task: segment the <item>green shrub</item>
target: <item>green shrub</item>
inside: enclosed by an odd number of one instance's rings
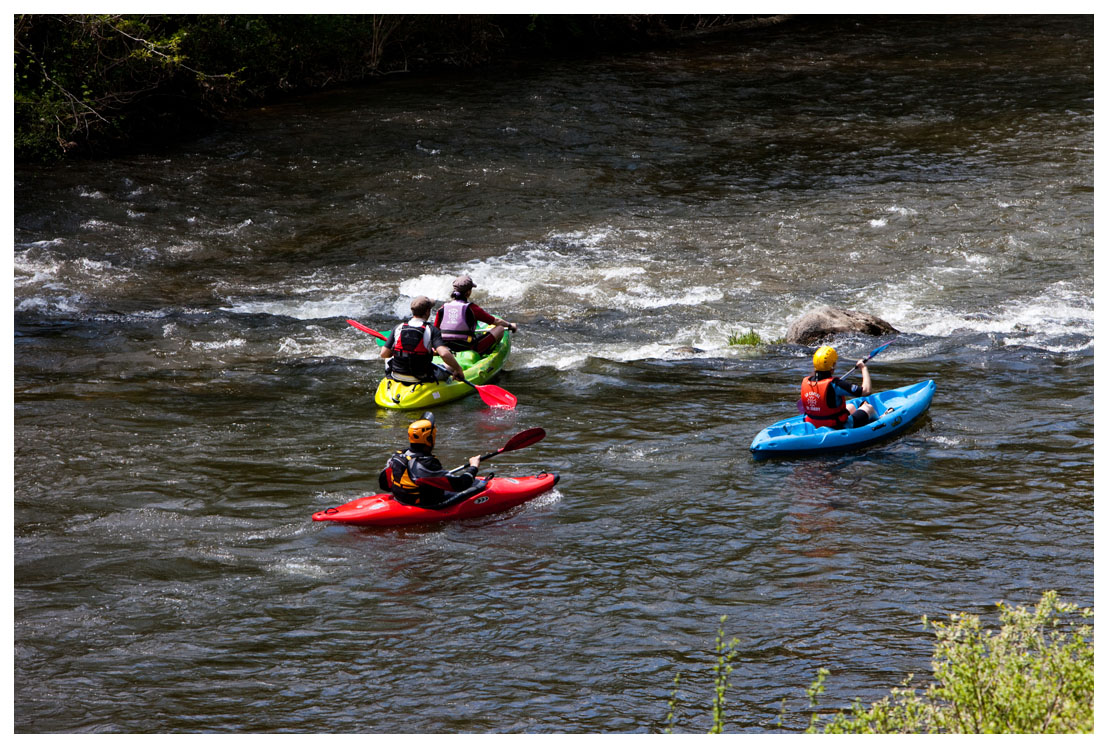
[[[1092,733],[1094,718],[1094,652],[1091,624],[1078,624],[1079,619],[1092,619],[1092,609],[1079,610],[1076,605],[1059,602],[1055,592],[1047,591],[1033,611],[998,603],[1002,627],[995,633],[983,628],[978,617],[964,613],[951,616],[949,622],[924,620],[924,627],[933,629],[937,639],[933,659],[934,683],[921,692],[909,687],[912,676],[888,696],[866,708],[857,701],[849,712],[841,712],[821,728],[815,716],[807,732],[848,733]],[[813,700],[822,692],[827,670],[821,669],[809,692]]]
[[[743,333],[731,332],[728,338],[728,345],[741,345],[754,346],[763,344],[763,340],[758,333],[751,329],[748,333]]]
[[[107,154],[134,147],[165,145],[195,135],[234,110],[295,92],[363,82],[390,73],[473,68],[498,62],[511,67],[516,59],[603,54],[649,47],[709,30],[756,28],[767,18],[723,15],[413,14],[15,14],[14,19],[14,142],[16,160],[56,160],[68,154]]]
[[[715,644],[716,660],[712,668],[714,685],[711,714],[712,714],[712,726],[708,734],[719,734],[723,732],[725,716],[726,693],[730,686],[730,676],[733,670],[732,662],[737,653],[738,638],[733,638],[725,643],[723,625],[728,616],[721,616]],[[679,698],[680,672],[674,677],[674,688],[669,701],[669,710],[666,720],[667,727],[665,732],[672,733],[678,725],[679,717]]]
[[[820,716],[813,713],[807,733],[867,734],[908,733],[1092,733],[1094,724],[1094,651],[1091,622],[1093,611],[1059,601],[1056,591],[1046,591],[1034,611],[998,603],[1001,627],[996,633],[982,628],[979,617],[964,613],[950,616],[949,622],[923,619],[924,627],[935,631],[936,641],[932,663],[935,683],[920,692],[911,687],[912,675],[885,697],[867,708],[857,700],[849,711],[837,713],[822,725]],[[724,640],[723,624],[727,617],[722,615],[716,639],[711,733],[722,733],[725,720],[724,710],[739,639]],[[679,723],[679,673],[675,678],[664,732],[672,733]],[[829,671],[822,667],[807,692],[811,707],[816,707]],[[786,710],[783,703],[780,724]]]

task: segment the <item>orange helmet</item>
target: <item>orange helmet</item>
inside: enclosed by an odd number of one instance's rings
[[[824,345],[817,349],[813,356],[813,364],[815,371],[820,372],[832,371],[837,363],[837,354],[834,348],[830,346]]]
[[[408,429],[409,442],[412,444],[418,444],[423,445],[430,449],[434,447],[437,432],[434,415],[429,412],[425,412],[420,420],[411,423]]]

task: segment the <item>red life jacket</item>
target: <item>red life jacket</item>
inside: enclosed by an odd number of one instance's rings
[[[470,321],[471,316],[469,312],[470,302],[456,299],[445,304],[440,310],[436,321],[445,341],[458,341],[471,342],[475,332],[475,321],[471,326]]]
[[[838,381],[838,377],[830,377],[823,379],[817,379],[814,375],[805,378],[802,385],[801,396],[801,406],[805,414],[805,420],[817,427],[825,426],[836,429],[844,427],[850,415],[847,409],[845,398],[840,397],[838,406],[833,408],[828,405],[828,390],[832,383]]]

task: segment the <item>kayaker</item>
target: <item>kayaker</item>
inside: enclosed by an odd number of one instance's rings
[[[441,330],[427,322],[434,303],[428,296],[418,296],[411,301],[412,319],[394,328],[380,352],[380,357],[386,360],[386,375],[394,379],[405,382],[425,382],[444,381],[451,376],[458,381],[465,381],[465,375],[450,349],[444,342]],[[446,368],[434,365],[433,358],[437,353],[442,359]]]
[[[481,458],[477,456],[469,457],[469,464],[460,473],[451,473],[443,469],[439,460],[432,454],[437,434],[434,415],[426,411],[421,419],[411,423],[408,429],[409,447],[405,452],[397,451],[389,460],[378,478],[383,491],[391,491],[396,500],[402,503],[429,508],[439,508],[450,505],[459,494],[474,485]]]
[[[847,384],[833,374],[838,357],[834,347],[824,345],[818,348],[813,356],[814,373],[804,379],[801,391],[801,408],[807,421],[817,427],[825,426],[835,429],[860,427],[876,418],[876,411],[870,403],[866,402],[859,409],[847,402],[848,398],[871,395],[871,378],[864,359],[855,364],[862,376],[862,385]]]
[[[473,350],[482,355],[495,346],[502,338],[506,330],[517,331],[518,325],[494,316],[469,300],[469,296],[476,286],[470,275],[462,275],[454,280],[451,300],[437,311],[434,324],[441,330],[446,344],[452,351]],[[494,326],[490,329],[478,332],[476,328],[480,321]]]

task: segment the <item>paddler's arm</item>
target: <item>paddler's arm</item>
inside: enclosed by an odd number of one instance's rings
[[[459,381],[465,381],[465,377],[463,372],[452,352],[446,345],[441,345],[435,349],[454,378]]]
[[[867,396],[872,393],[870,373],[866,364],[865,360],[861,360],[857,363],[857,367],[860,371],[862,375],[862,395]]]
[[[447,478],[450,484],[450,490],[455,491],[462,491],[472,486],[476,480],[480,461],[480,456],[469,457],[469,464],[460,472],[444,472],[445,477]]]
[[[489,324],[506,328],[510,330],[514,333],[518,330],[518,325],[507,321],[501,318],[492,315],[475,304],[471,304],[470,309],[474,314],[476,320]]]
[[[379,354],[380,358],[385,359],[391,358],[393,355],[393,350],[392,346],[394,345],[395,331],[392,332],[381,348]]]

